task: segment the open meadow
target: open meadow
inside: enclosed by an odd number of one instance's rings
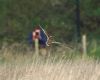
[[[0,80],[100,80],[100,64],[99,60],[96,60],[90,57],[86,56],[83,58],[79,55],[75,56],[74,54],[72,57],[72,55],[74,51],[72,51],[67,54],[68,50],[66,51],[62,49],[62,54],[60,48],[54,52],[57,55],[51,55],[47,57],[40,56],[36,56],[34,53],[34,51],[28,48],[25,47],[27,46],[22,47],[18,46],[19,47],[15,47],[13,44],[13,46],[5,47],[5,46],[1,48],[0,53]],[[68,57],[65,57],[66,56]]]

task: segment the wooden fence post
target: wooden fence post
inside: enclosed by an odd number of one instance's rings
[[[83,36],[82,34],[82,48],[83,56],[86,56],[87,54],[87,41],[85,33]]]
[[[38,55],[39,55],[39,40],[37,39],[35,39],[35,54]]]

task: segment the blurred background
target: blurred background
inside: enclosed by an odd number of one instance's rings
[[[1,46],[3,42],[13,43],[16,42],[23,42],[27,43],[29,33],[33,31],[34,27],[37,25],[41,25],[48,33],[50,35],[54,36],[55,40],[66,43],[80,43],[81,41],[82,34],[86,34],[87,36],[87,43],[91,45],[88,46],[91,46],[90,49],[94,49],[100,45],[100,1],[98,0],[0,0],[0,44]],[[99,47],[98,50],[100,49]]]

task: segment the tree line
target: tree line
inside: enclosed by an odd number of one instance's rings
[[[33,30],[36,25],[40,25],[47,30],[49,34],[55,36],[56,39],[58,40],[65,41],[69,41],[73,40],[74,37],[76,33],[76,0],[0,0],[0,42],[5,41],[12,42],[19,41],[19,42],[23,41],[27,41],[28,34]],[[89,36],[93,36],[96,35],[96,37],[100,39],[99,37],[100,31],[100,5],[100,1],[98,0],[80,0],[80,22],[81,34],[84,33],[89,34]]]

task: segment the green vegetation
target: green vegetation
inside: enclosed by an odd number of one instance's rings
[[[43,26],[49,33],[50,34],[56,36],[57,40],[60,36],[62,38],[58,40],[64,40],[65,42],[71,40],[72,40],[75,35],[72,35],[76,33],[75,30],[76,25],[75,20],[76,16],[75,8],[76,10],[76,2],[72,0],[54,0],[56,1],[50,0],[0,0],[0,42],[4,40],[12,42],[15,41],[26,41],[27,39],[28,34],[33,30],[34,26],[39,24]],[[100,13],[99,0],[83,0],[85,1],[80,0],[80,6],[81,24],[81,31],[82,33],[85,32],[88,34],[90,34],[92,33],[98,36],[99,36],[100,32],[100,26],[99,28],[100,22]],[[66,35],[63,35],[64,34]]]
[[[54,36],[57,41],[66,42],[72,41],[71,42],[71,44],[75,43],[76,25],[76,0],[0,0],[0,48],[3,42],[5,42],[13,43],[14,42],[23,42],[27,44],[27,40],[29,33],[33,30],[35,26],[40,24],[42,27],[46,29],[49,34]],[[80,0],[80,14],[81,22],[80,20],[81,34],[86,32],[87,36],[88,40],[87,39],[88,47],[88,51],[89,55],[93,55],[94,54],[98,56],[100,55],[100,34],[100,9],[99,5],[100,1],[98,0]]]

